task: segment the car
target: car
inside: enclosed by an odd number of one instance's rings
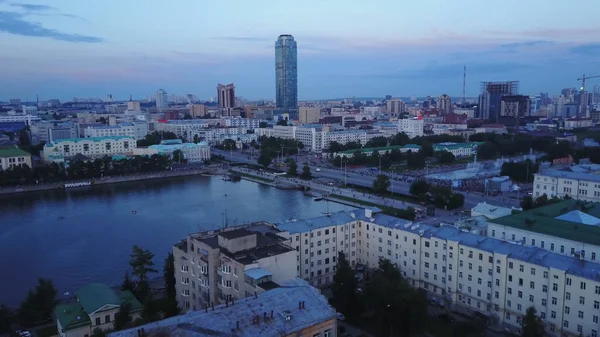
[[[316,168],[316,172],[321,172],[321,169],[320,168]]]
[[[344,321],[345,320],[345,316],[341,313],[337,312],[336,315],[337,319],[341,321]]]

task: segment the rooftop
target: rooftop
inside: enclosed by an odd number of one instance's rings
[[[577,168],[577,165],[572,167],[567,167],[559,169],[549,169],[545,171],[535,174],[537,175],[553,177],[588,181],[593,182],[600,182],[600,174],[597,174],[597,172],[589,171],[582,171]]]
[[[249,229],[243,228],[239,228],[234,230],[224,231],[220,232],[219,235],[229,240],[243,237],[251,235],[257,233],[247,230]]]
[[[0,157],[1,157],[5,158],[10,157],[31,156],[31,154],[27,152],[16,147],[0,147]]]
[[[589,219],[588,216],[595,218],[600,218],[600,203],[592,203],[576,200],[565,200],[557,203],[538,208],[491,220],[489,222],[515,228],[589,244],[600,245],[600,227],[586,224],[584,218]],[[585,213],[585,217],[576,213],[572,211],[578,211]]]
[[[413,149],[417,150],[421,148],[422,147],[416,144],[407,144],[405,145],[398,145],[382,147],[365,148],[359,149],[347,150],[342,152],[342,153],[347,154],[352,154],[357,152],[365,152],[384,151],[388,151],[404,149]]]
[[[81,142],[91,142],[89,141],[96,142],[108,141],[113,140],[113,141],[124,140],[130,140],[135,141],[135,137],[131,136],[104,136],[102,137],[77,138],[63,139],[55,140],[52,142],[47,143],[45,146],[47,147],[51,147],[60,143],[68,142],[72,142],[76,143]]]
[[[473,206],[472,212],[480,213],[484,215],[489,218],[496,218],[512,214],[512,209],[510,208],[502,207],[489,204],[484,202],[482,203],[478,203],[474,208]]]
[[[55,310],[55,314],[63,330],[66,331],[79,327],[88,325],[90,322],[89,316],[84,311],[80,303],[74,302],[73,303],[69,303],[58,305]]]
[[[305,283],[297,286],[279,287],[260,294],[256,297],[248,297],[240,300],[231,305],[221,305],[207,311],[191,311],[183,315],[173,317],[127,330],[112,333],[108,337],[138,337],[138,329],[143,329],[147,337],[213,337],[217,336],[256,337],[281,337],[281,331],[285,331],[288,336],[323,322],[336,319],[336,311],[329,306],[326,298],[320,294],[319,290]],[[299,310],[299,304],[304,300],[304,308]],[[252,323],[255,317],[259,318],[259,323]]]
[[[468,142],[464,143],[444,143],[434,144],[433,147],[435,151],[438,151],[448,149],[472,148],[476,147],[484,143],[482,142]]]
[[[117,293],[107,285],[98,283],[90,283],[76,291],[76,296],[84,311],[89,314],[93,313],[106,305],[118,306],[123,302],[128,302],[132,306],[131,310],[136,310],[141,308],[141,304],[137,300],[129,291],[124,291]]]

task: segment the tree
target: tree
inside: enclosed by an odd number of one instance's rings
[[[532,196],[528,195],[524,197],[523,198],[521,202],[521,206],[523,209],[524,210],[528,210],[533,208],[534,206],[534,204]]]
[[[396,266],[386,259],[380,259],[379,266],[365,289],[365,297],[369,299],[367,303],[367,309],[373,312],[375,319],[375,324],[377,331],[375,335],[380,336],[415,336],[423,331],[425,322],[427,315],[427,301],[424,291],[412,288],[402,276]]]
[[[136,287],[135,281],[131,280],[129,272],[126,272],[120,289],[123,291],[129,291],[134,292]]]
[[[344,149],[342,145],[337,142],[333,141],[331,141],[329,147],[329,152],[334,153],[342,152]]]
[[[173,253],[169,253],[165,261],[163,270],[163,274],[165,283],[166,293],[166,298],[163,309],[165,317],[170,317],[179,314],[181,310],[179,309],[178,304],[176,298],[176,288],[175,267],[175,263]]]
[[[536,310],[533,306],[526,309],[526,315],[523,317],[522,322],[521,337],[541,337],[545,336],[544,324],[540,318],[536,314]]]
[[[423,156],[424,157],[430,157],[434,155],[433,145],[429,142],[422,142],[420,151],[419,151]]]
[[[21,305],[18,311],[19,317],[23,323],[27,325],[50,320],[53,311],[58,302],[57,299],[57,291],[52,282],[48,279],[39,278],[35,290],[30,290],[25,300]]]
[[[131,305],[128,303],[121,303],[119,309],[119,311],[115,314],[114,323],[114,330],[119,331],[127,328],[129,324],[132,320],[131,313]]]
[[[346,317],[351,320],[357,318],[360,313],[358,305],[356,289],[357,289],[357,283],[354,272],[346,258],[344,252],[338,252],[338,262],[337,260],[336,272],[333,278],[332,293],[333,293],[332,304],[338,312],[342,313]]]
[[[287,166],[288,167],[287,174],[291,176],[297,176],[297,165],[294,159],[289,158]]]
[[[305,163],[303,167],[302,172],[300,176],[300,178],[304,180],[308,180],[312,179],[312,175],[310,169],[310,167]]]
[[[178,163],[182,163],[184,160],[184,155],[182,151],[183,150],[178,149],[178,150],[173,151],[172,158],[173,156],[173,162]]]
[[[258,164],[262,165],[263,167],[268,168],[272,161],[272,157],[266,154],[261,154],[258,158],[257,160]]]
[[[388,176],[383,174],[379,174],[376,178],[373,183],[373,188],[374,192],[380,194],[384,194],[388,192],[388,189],[391,184],[391,183]]]
[[[259,122],[259,128],[265,128],[269,125],[268,124],[267,122]]]
[[[129,263],[133,270],[132,274],[138,278],[137,282],[136,293],[137,297],[143,301],[149,299],[150,295],[150,287],[148,281],[148,274],[157,272],[157,270],[153,268],[154,264],[153,260],[154,254],[148,250],[145,250],[134,244],[132,254],[130,255],[131,259]]]
[[[275,124],[278,125],[283,126],[287,126],[288,124],[288,120],[286,119],[282,119],[280,120]]]
[[[5,334],[10,334],[12,331],[12,324],[15,323],[15,314],[11,309],[6,306],[2,305],[0,305],[0,335]]]
[[[196,144],[200,143],[199,142],[199,138],[198,134],[195,134],[193,137],[193,142]]]
[[[488,141],[478,146],[477,153],[478,158],[482,160],[493,159],[497,156],[498,147],[497,145],[493,143]]]
[[[455,161],[455,155],[448,151],[440,151],[437,156],[438,160],[439,163],[443,164],[447,164],[451,163]]]
[[[384,147],[387,146],[388,142],[387,138],[380,136],[381,137],[376,137],[369,139],[365,145],[366,148],[380,147]]]
[[[92,337],[105,337],[106,335],[105,331],[99,328],[96,328],[93,330]]]
[[[429,190],[429,184],[426,180],[422,179],[419,179],[412,182],[409,188],[409,193],[412,195],[417,196],[421,196],[426,194]]]

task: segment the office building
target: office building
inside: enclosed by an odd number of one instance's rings
[[[437,107],[440,112],[442,115],[446,115],[452,113],[452,104],[450,96],[443,94],[438,99],[437,103]]]
[[[422,137],[424,133],[424,121],[422,117],[417,117],[413,118],[403,119],[398,120],[398,132],[402,132],[408,135],[410,139],[420,136]]]
[[[67,159],[79,154],[83,155],[90,158],[100,158],[105,156],[120,155],[131,155],[136,146],[136,139],[132,136],[113,136],[111,137],[105,137],[66,139],[56,140],[45,144],[41,154],[42,159],[46,161],[59,161],[62,159]]]
[[[276,82],[276,108],[281,110],[284,113],[289,113],[292,120],[297,120],[298,99],[297,76],[297,44],[292,35],[280,35],[275,43],[275,60]]]
[[[299,121],[301,124],[305,124],[318,123],[320,119],[321,115],[321,111],[320,108],[308,107],[299,107]]]
[[[217,230],[191,234],[173,247],[175,267],[177,298],[179,305],[186,311],[203,309],[208,305],[236,301],[277,287],[297,277],[297,252],[286,243],[284,239],[277,235],[279,231],[275,226],[260,222],[244,227],[227,227]]]
[[[190,115],[194,118],[204,117],[208,114],[208,110],[205,105],[201,104],[193,104],[189,105],[189,111]]]
[[[157,109],[167,109],[169,106],[168,100],[168,96],[166,91],[162,89],[159,89],[156,94],[155,104]]]
[[[78,125],[70,121],[40,121],[32,124],[30,128],[32,140],[33,144],[38,144],[46,141],[46,143],[63,139],[78,138]]]
[[[326,298],[320,294],[319,290],[299,280],[284,287],[277,288],[241,299],[212,307],[191,312],[126,330],[112,333],[107,337],[139,337],[164,336],[215,337],[219,336],[244,337],[333,337],[337,335],[337,323],[336,312],[328,303]],[[246,277],[247,282],[251,282],[252,278]]]
[[[0,147],[0,170],[4,171],[8,169],[13,168],[20,165],[26,165],[32,169],[32,165],[31,154],[16,147]]]
[[[522,95],[505,95],[501,97],[500,106],[500,112],[499,116],[504,117],[519,118],[529,116],[530,110],[530,103],[531,105],[530,97]]]
[[[489,120],[495,122],[500,115],[501,103],[502,97],[506,95],[518,95],[519,81],[507,81],[505,82],[481,82],[481,93],[479,97],[479,113],[477,118]]]
[[[38,111],[38,107],[36,106],[31,106],[23,105],[22,108],[22,113],[26,115],[37,115]]]
[[[398,116],[402,114],[406,111],[406,104],[400,99],[391,99],[387,101],[387,113],[392,116]]]
[[[445,306],[468,315],[482,315],[488,317],[490,325],[518,334],[527,308],[534,306],[545,327],[546,331],[556,336],[598,336],[600,280],[600,264],[552,252],[542,248],[526,246],[490,237],[483,236],[449,225],[434,226],[419,224],[382,214],[378,208],[364,210],[342,211],[326,216],[277,225],[283,232],[279,233],[299,254],[299,275],[314,285],[331,283],[335,265],[332,261],[339,251],[344,252],[351,265],[361,264],[369,268],[377,268],[380,258],[385,258],[396,264],[402,274],[412,286],[425,290],[429,296]],[[543,223],[538,223],[539,231],[544,229]],[[497,221],[507,217],[490,220]],[[495,235],[502,234],[496,230]]]
[[[130,291],[116,291],[107,285],[96,283],[91,283],[79,289],[75,292],[76,301],[58,304],[55,309],[57,331],[59,337],[80,337],[91,336],[94,334],[94,330],[98,329],[103,331],[114,330],[114,323],[121,304],[128,304],[130,308],[131,316],[132,321],[141,317],[142,305]]]
[[[133,154],[138,154],[155,155],[153,154],[166,155],[171,157],[175,151],[180,150],[184,160],[190,163],[201,163],[211,159],[210,145],[206,142],[190,143],[185,143],[180,139],[174,139],[172,140],[163,140],[160,144],[148,146],[147,148],[135,149]]]
[[[233,83],[231,83],[226,85],[220,84],[217,85],[217,89],[218,105],[221,109],[233,108],[236,106],[235,95],[235,87]]]

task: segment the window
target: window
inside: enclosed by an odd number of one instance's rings
[[[105,323],[109,323],[111,320],[110,315],[105,315]]]
[[[564,311],[565,309],[565,314],[569,314],[570,312],[570,307],[566,306],[565,305]]]
[[[324,330],[323,337],[332,337],[331,332],[331,330],[326,330],[325,332]]]
[[[583,305],[585,304],[585,298],[584,297],[580,297],[579,303]]]
[[[578,317],[582,319],[584,318],[584,314],[583,311],[578,311]]]
[[[101,319],[100,317],[96,317],[95,321],[96,325],[101,325]]]
[[[586,288],[586,284],[585,282],[581,282],[580,284],[580,288],[581,290],[585,290]]]
[[[552,305],[557,305],[557,299],[558,298],[554,297],[552,299]]]

